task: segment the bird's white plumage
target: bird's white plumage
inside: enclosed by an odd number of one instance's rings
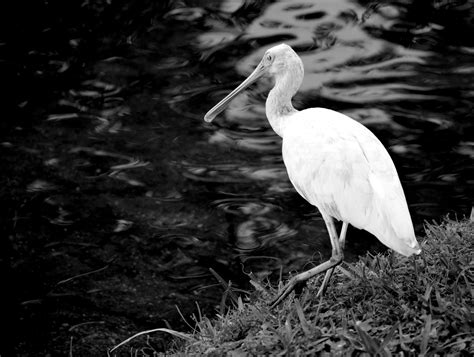
[[[298,192],[309,202],[330,216],[349,223],[358,228],[366,230],[378,237],[385,245],[404,255],[412,255],[418,249],[405,197],[395,167],[388,153],[380,142],[367,128],[343,114],[323,108],[313,108],[294,113],[286,119],[282,129],[283,146],[283,158],[291,181]]]
[[[336,266],[342,262],[345,238],[348,224],[371,232],[385,245],[406,256],[420,253],[420,248],[416,240],[404,193],[393,162],[381,142],[364,126],[343,114],[323,108],[314,108],[298,111],[293,108],[291,100],[301,84],[304,72],[302,61],[290,46],[281,44],[268,50],[257,67],[244,82],[206,113],[204,119],[210,123],[235,96],[261,76],[267,74],[274,78],[275,85],[269,94],[266,103],[266,114],[269,122],[274,130],[283,140],[282,152],[285,165],[290,179],[297,191],[309,202],[318,207],[326,224],[332,248],[331,259],[291,278],[273,302],[273,306],[279,304],[298,284],[322,272],[327,272],[317,296],[323,293]],[[343,221],[341,232],[338,237],[333,218]]]
[[[261,76],[267,74],[274,78],[276,84],[269,94],[266,103],[266,114],[270,124],[274,130],[283,140],[282,154],[290,179],[297,191],[308,201],[320,210],[327,227],[332,247],[331,259],[307,271],[294,276],[278,295],[272,305],[277,305],[292,291],[298,282],[304,281],[322,272],[327,272],[318,294],[322,294],[336,266],[342,262],[345,238],[348,224],[368,231],[376,236],[385,245],[406,256],[420,253],[420,249],[415,237],[413,226],[404,194],[396,169],[387,151],[378,139],[364,126],[343,114],[323,108],[314,108],[298,111],[293,108],[291,100],[301,84],[304,73],[302,61],[290,47],[283,43],[268,50],[257,67],[247,79],[206,114],[204,119],[210,123],[236,95]],[[338,237],[334,224],[333,218],[343,221],[341,233]]]

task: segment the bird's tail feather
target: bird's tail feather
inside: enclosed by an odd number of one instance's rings
[[[377,211],[375,215],[380,221],[367,230],[373,234],[383,243],[390,248],[405,256],[409,256],[413,254],[419,254],[421,250],[416,239],[412,222],[404,196],[403,191],[399,192],[391,192],[403,196],[396,199],[390,199],[390,197],[384,197],[378,200]]]

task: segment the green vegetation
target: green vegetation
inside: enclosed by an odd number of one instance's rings
[[[246,303],[228,291],[225,296],[233,297],[234,307],[212,320],[201,316],[195,317],[196,323],[193,333],[188,334],[162,329],[156,330],[171,333],[180,338],[173,350],[176,355],[237,356],[260,355],[288,355],[295,356],[318,355],[390,355],[396,353],[406,355],[473,355],[473,282],[474,264],[473,233],[474,223],[466,220],[461,222],[447,221],[441,225],[428,224],[422,246],[423,252],[420,256],[405,258],[395,253],[373,256],[367,255],[354,264],[345,263],[336,270],[326,293],[322,299],[314,299],[322,277],[313,280],[297,299],[293,294],[275,309],[270,309],[267,304],[276,293],[275,288],[262,286],[261,282],[252,282],[256,288]]]

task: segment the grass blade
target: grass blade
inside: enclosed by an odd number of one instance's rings
[[[360,326],[362,322],[358,321],[357,321],[355,325],[356,330],[358,333],[367,352],[371,354],[375,354],[379,351],[381,346]]]
[[[140,332],[128,338],[120,343],[109,350],[109,353],[111,353],[120,347],[129,342],[137,337],[148,334],[156,332],[165,332],[170,334],[176,337],[187,340],[188,341],[194,341],[194,339],[192,335],[186,334],[178,331],[172,330],[165,328],[158,328],[156,329],[148,330]]]
[[[425,325],[422,334],[423,334],[422,338],[422,342],[420,348],[420,355],[424,356],[426,353],[428,345],[429,337],[431,330],[431,325],[432,319],[431,315],[427,315]]]

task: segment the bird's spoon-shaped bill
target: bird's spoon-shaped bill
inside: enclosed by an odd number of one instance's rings
[[[261,61],[254,71],[250,74],[246,80],[245,80],[235,89],[205,114],[204,119],[206,122],[210,122],[219,114],[223,111],[234,97],[241,92],[265,73],[265,65]]]

